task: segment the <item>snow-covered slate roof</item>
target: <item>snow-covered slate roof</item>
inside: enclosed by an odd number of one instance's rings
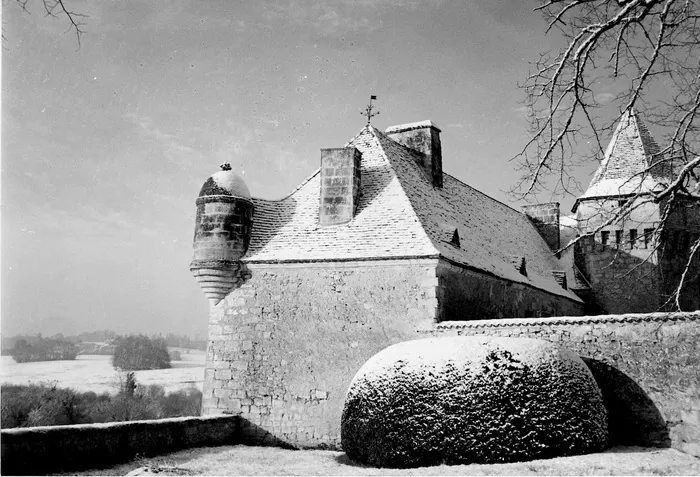
[[[327,227],[319,227],[320,175],[318,171],[288,196],[278,201],[253,199],[255,208],[250,246],[242,262],[288,262],[436,257],[441,256],[453,262],[516,282],[520,282],[578,301],[578,297],[569,290],[562,289],[552,277],[549,271],[564,269],[526,216],[472,188],[447,174],[443,174],[443,188],[434,188],[417,163],[413,151],[397,143],[372,126],[367,126],[346,145],[355,147],[362,153],[361,170],[361,196],[355,216],[349,224]],[[525,256],[528,276],[521,275],[512,263],[512,256]],[[460,246],[456,247],[451,242],[455,229],[459,230]]]
[[[633,109],[623,114],[606,149],[604,157],[591,182],[585,193],[579,197],[574,207],[575,211],[578,201],[592,198],[646,193],[664,188],[670,169],[667,165],[658,166],[648,170],[650,165],[660,160],[660,149],[642,120]]]

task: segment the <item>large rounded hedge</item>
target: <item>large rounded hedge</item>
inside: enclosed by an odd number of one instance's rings
[[[589,370],[578,356],[549,342],[534,339],[470,336],[464,337],[425,339],[400,343],[389,347],[369,359],[354,377],[347,395],[341,423],[342,448],[351,460],[380,467],[412,467],[443,464],[488,463],[530,460],[600,451],[607,446],[607,418],[600,391]]]

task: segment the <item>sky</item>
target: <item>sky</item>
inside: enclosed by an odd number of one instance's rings
[[[29,1],[26,13],[15,2],[3,2],[4,47],[2,57],[2,333],[7,336],[18,333],[68,334],[107,328],[122,333],[182,333],[206,336],[209,304],[189,271],[197,194],[203,182],[227,160],[244,179],[254,197],[282,198],[319,168],[321,148],[343,147],[367,122],[360,114],[373,94],[380,114],[371,121],[376,128],[430,119],[442,129],[443,171],[516,208],[506,192],[520,177],[510,159],[518,153],[528,137],[523,91],[519,87],[539,53],[563,46],[556,34],[544,35],[545,23],[532,9],[536,3],[522,0],[380,0],[140,1],[128,0],[93,2],[66,0],[72,10],[86,15],[80,47],[64,18],[47,17],[39,0]],[[574,199],[561,198],[563,212],[568,213]],[[580,175],[586,184],[595,164]]]

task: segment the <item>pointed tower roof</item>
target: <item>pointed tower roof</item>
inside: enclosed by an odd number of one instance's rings
[[[641,118],[635,110],[631,109],[623,114],[606,149],[604,157],[585,193],[578,200],[601,197],[626,195],[649,192],[659,187],[668,180],[669,172],[668,167],[649,167],[661,159],[659,147]]]

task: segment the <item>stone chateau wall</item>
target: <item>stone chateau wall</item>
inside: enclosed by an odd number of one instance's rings
[[[210,415],[221,413],[240,414],[244,429],[248,426],[249,439],[260,442],[283,441],[295,446],[317,446],[340,447],[340,421],[346,392],[353,377],[367,359],[391,344],[418,338],[418,331],[429,329],[437,322],[448,317],[459,318],[516,316],[532,310],[548,314],[580,312],[580,303],[526,286],[478,274],[435,259],[305,263],[303,264],[247,264],[246,279],[210,312],[208,351],[204,385],[203,414]],[[503,304],[499,307],[484,306],[488,300]],[[460,315],[459,309],[472,312]]]
[[[536,319],[512,319],[438,323],[433,330],[423,332],[422,336],[489,335],[537,338],[555,342],[576,352],[586,360],[604,392],[610,394],[613,405],[609,409],[610,417],[620,423],[620,438],[628,443],[664,445],[670,443],[672,447],[700,457],[700,311],[687,313],[658,313]]]
[[[273,443],[280,440],[299,447],[306,446],[340,448],[340,421],[346,392],[353,376],[367,359],[390,344],[417,338],[417,330],[434,324],[437,305],[435,294],[437,260],[397,260],[389,261],[290,265],[247,265],[251,276],[211,311],[202,414],[209,415],[221,413],[240,414],[246,439],[252,442]]]

